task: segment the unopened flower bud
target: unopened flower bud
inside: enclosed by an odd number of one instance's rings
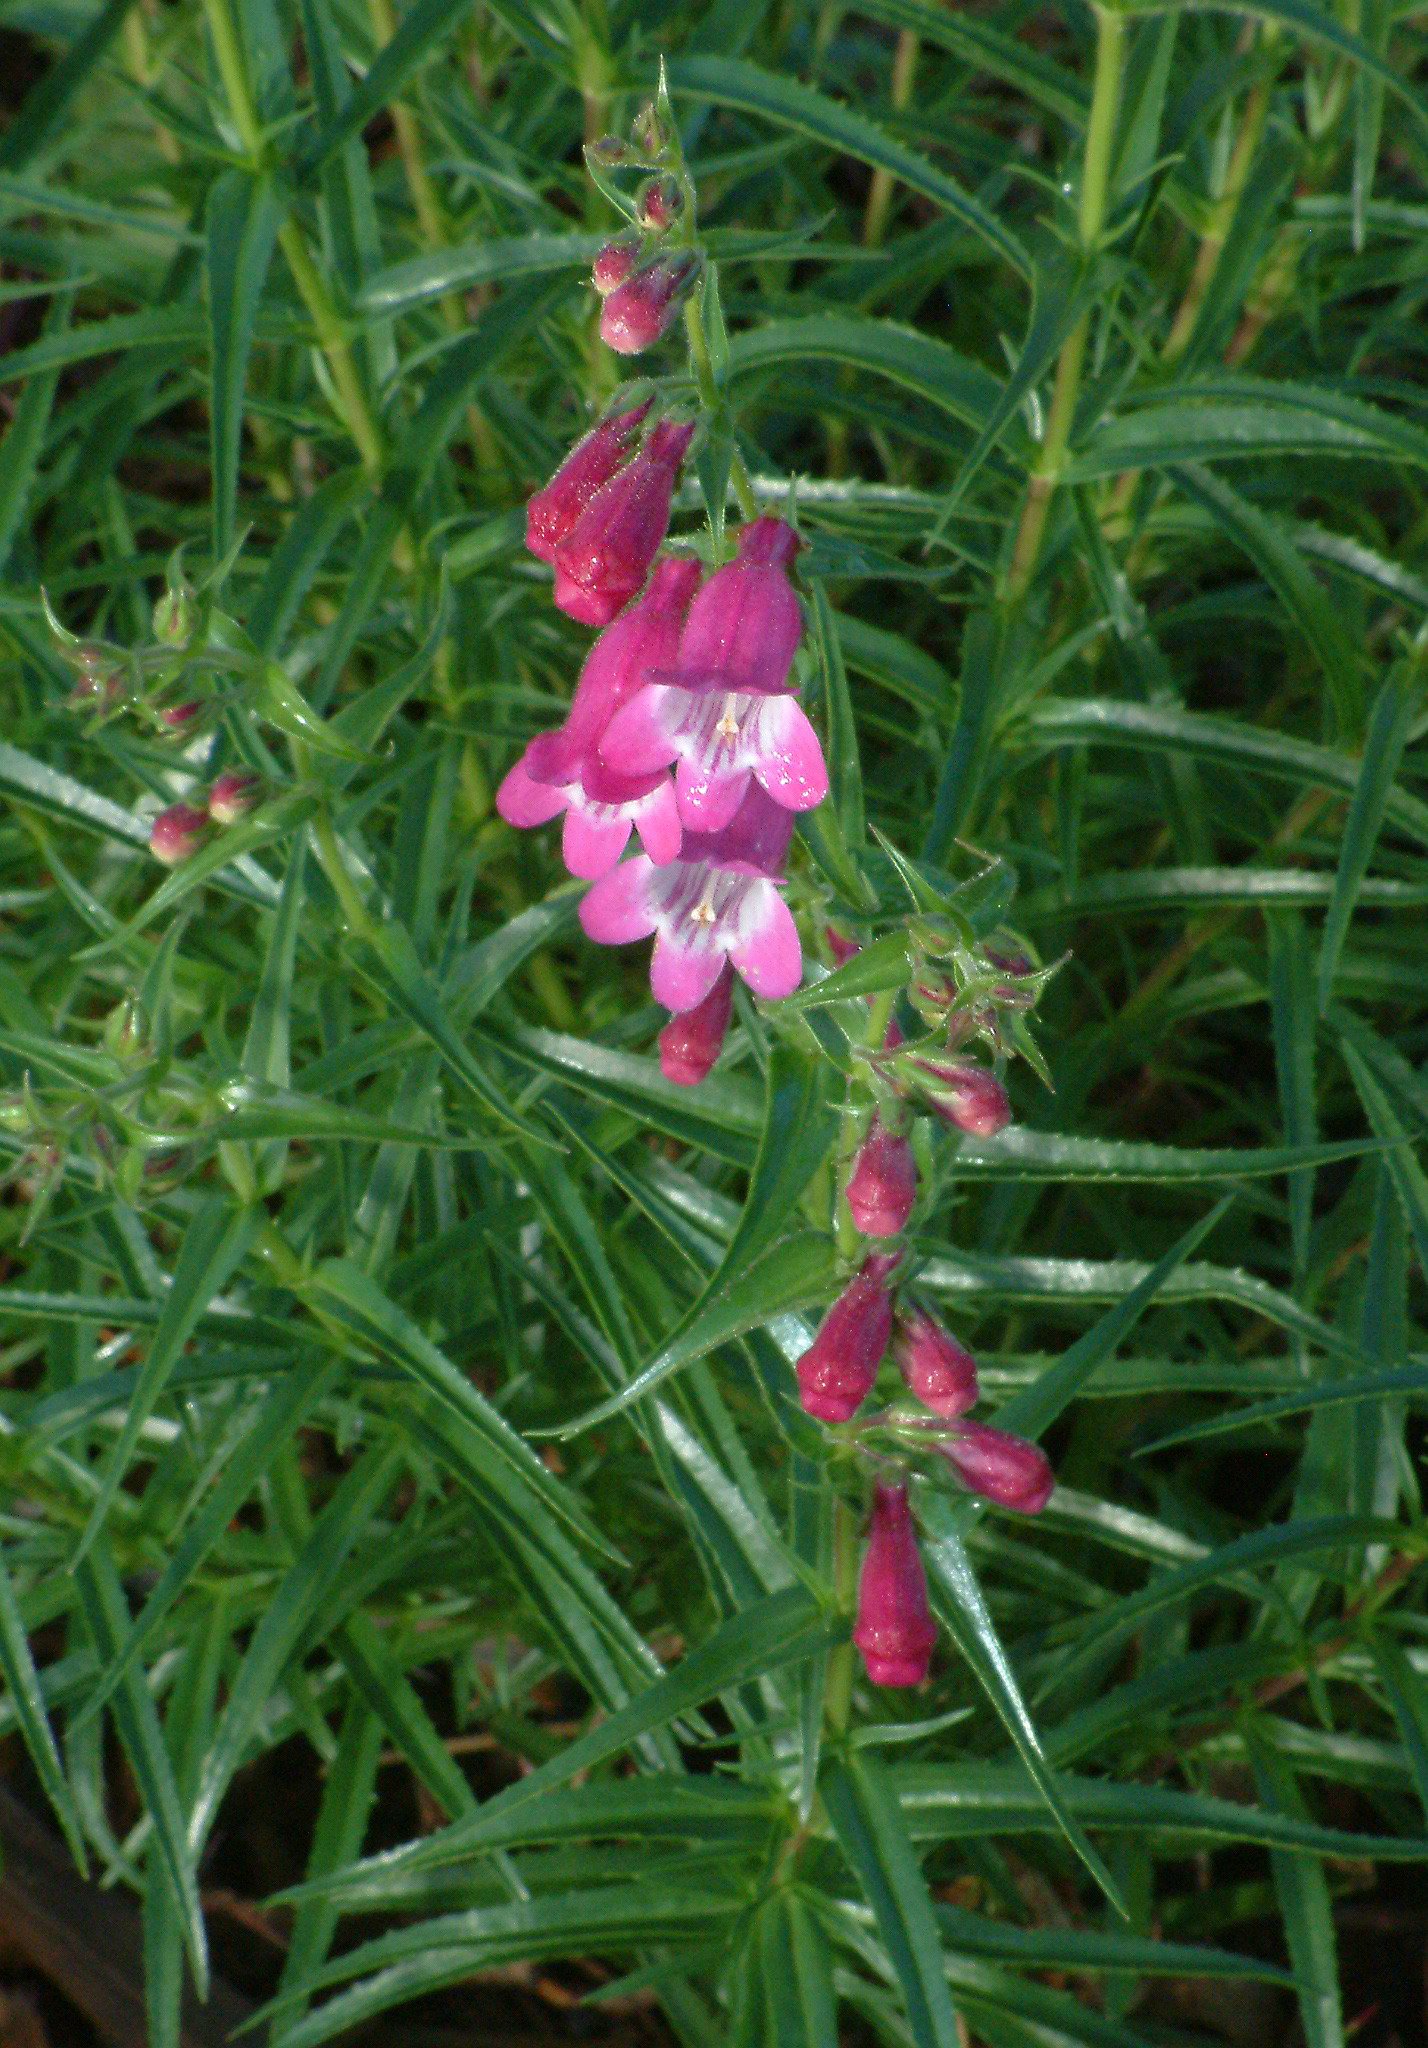
[[[632,133],[635,145],[645,156],[652,159],[660,157],[668,148],[672,138],[668,124],[655,103],[650,101],[641,111],[633,124]]]
[[[966,1413],[979,1398],[975,1359],[931,1316],[921,1309],[912,1309],[900,1315],[894,1341],[895,1358],[909,1391],[924,1405],[945,1419],[955,1419]]]
[[[684,206],[684,195],[678,180],[670,175],[663,175],[649,181],[641,193],[638,204],[640,224],[647,230],[654,233],[662,233],[668,230],[680,216]]]
[[[866,1236],[883,1238],[897,1236],[905,1227],[917,1197],[918,1177],[911,1146],[906,1138],[894,1135],[875,1117],[856,1159],[854,1168],[845,1190],[850,1212],[859,1231]]]
[[[730,1019],[733,993],[733,974],[727,965],[709,994],[693,1009],[675,1014],[659,1034],[659,1060],[664,1079],[681,1086],[695,1086],[705,1078],[719,1057]]]
[[[911,1517],[906,1485],[878,1485],[875,1490],[871,1531],[860,1574],[857,1615],[853,1635],[871,1681],[881,1686],[906,1688],[919,1685],[926,1676],[937,1631],[929,1607],[926,1578]]]
[[[612,135],[607,135],[586,146],[586,155],[603,166],[616,167],[626,162],[632,156],[629,146],[622,138]]]
[[[1054,1489],[1054,1476],[1049,1461],[1038,1446],[1015,1435],[987,1425],[964,1422],[957,1436],[938,1447],[969,1490],[1009,1510],[1034,1515],[1044,1508]]]
[[[177,647],[186,646],[193,633],[197,620],[193,590],[180,578],[170,586],[155,604],[152,614],[152,630],[156,639],[167,645]]]
[[[913,1064],[928,1079],[923,1083],[929,1106],[944,1120],[969,1135],[982,1138],[996,1136],[1011,1120],[1011,1106],[1004,1086],[994,1073],[970,1063],[947,1063],[918,1060]]]
[[[802,1354],[796,1366],[802,1404],[807,1413],[825,1421],[840,1423],[848,1421],[872,1389],[891,1334],[893,1310],[887,1280],[899,1261],[896,1254],[870,1256],[827,1312],[809,1349]]]
[[[684,296],[695,281],[699,259],[691,252],[661,256],[636,272],[606,298],[601,311],[599,332],[602,340],[619,354],[635,354],[651,347],[663,337],[678,315]]]
[[[232,825],[252,811],[261,799],[263,787],[261,780],[255,773],[239,770],[231,770],[223,773],[214,781],[208,793],[207,808],[209,819],[221,826]]]
[[[178,803],[159,813],[152,823],[149,842],[151,852],[166,865],[178,865],[192,856],[201,844],[209,826],[208,812],[188,804]]]
[[[650,406],[648,401],[626,412],[607,416],[577,444],[547,484],[529,500],[527,510],[526,545],[539,559],[552,562],[556,549],[576,526],[595,497],[626,464],[633,441]]]
[[[143,1058],[147,1051],[145,1018],[136,997],[129,996],[111,1010],[105,1021],[103,1036],[105,1048],[115,1058],[127,1066]]]
[[[606,244],[596,255],[592,268],[592,285],[603,298],[626,283],[632,275],[639,260],[641,245],[638,236],[631,235],[620,237]]]
[[[196,700],[165,708],[159,712],[160,721],[166,732],[175,737],[181,737],[194,730],[201,718],[204,708],[202,702]]]
[[[592,496],[581,516],[552,552],[556,574],[554,597],[558,607],[583,624],[606,626],[641,588],[667,532],[677,471],[694,433],[694,425],[660,421],[636,456]]]

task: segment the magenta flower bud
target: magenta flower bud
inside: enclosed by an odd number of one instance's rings
[[[526,546],[540,560],[553,561],[556,548],[574,528],[594,496],[620,471],[629,451],[629,446],[649,409],[650,400],[628,412],[606,417],[576,445],[546,486],[529,500],[527,509]]]
[[[673,1015],[658,1038],[660,1068],[666,1080],[681,1086],[695,1086],[707,1076],[720,1054],[731,1016],[734,976],[727,966],[707,996],[693,1009]]]
[[[213,822],[223,826],[232,825],[253,810],[262,796],[262,782],[256,774],[232,769],[220,775],[211,786],[207,801],[208,815]]]
[[[911,1517],[906,1485],[879,1485],[875,1489],[871,1531],[860,1574],[854,1641],[861,1654],[870,1680],[880,1686],[905,1688],[918,1685],[926,1678],[937,1631],[930,1611],[925,1574]]]
[[[897,1254],[870,1256],[829,1309],[809,1349],[799,1359],[796,1367],[803,1410],[821,1420],[839,1423],[848,1421],[871,1391],[891,1335],[893,1308],[886,1281],[898,1262]]]
[[[918,1177],[911,1146],[907,1140],[888,1131],[876,1116],[858,1154],[845,1191],[852,1217],[859,1231],[866,1236],[883,1238],[896,1236],[905,1228],[917,1196]]]
[[[1010,1433],[983,1424],[963,1423],[958,1437],[938,1446],[964,1484],[973,1492],[1005,1508],[1025,1514],[1036,1514],[1044,1508],[1054,1489],[1054,1476],[1048,1459],[1038,1446]]]
[[[208,811],[179,802],[158,814],[152,822],[149,842],[151,852],[166,865],[177,865],[191,857],[203,840],[209,824]]]
[[[945,1063],[917,1060],[914,1065],[931,1080],[927,1090],[930,1107],[945,1121],[969,1135],[982,1138],[996,1136],[1011,1121],[1011,1108],[1006,1089],[997,1077],[985,1069],[969,1063]]]
[[[631,276],[639,257],[641,244],[637,236],[616,238],[605,245],[596,255],[592,268],[592,285],[601,296],[607,296],[625,283]]]
[[[581,623],[600,627],[609,624],[643,585],[667,531],[677,472],[694,433],[694,424],[659,423],[635,458],[600,488],[553,551],[556,605]]]
[[[657,343],[677,318],[684,297],[697,275],[698,259],[688,252],[677,255],[662,255],[620,284],[603,302],[599,328],[601,339],[619,354],[637,354]]]
[[[180,735],[194,728],[204,709],[201,701],[192,701],[167,708],[159,713],[161,722],[168,732],[175,735]]]
[[[978,1384],[975,1360],[934,1318],[918,1308],[901,1314],[894,1341],[894,1354],[907,1387],[914,1397],[935,1413],[949,1420],[963,1416],[978,1400]]]

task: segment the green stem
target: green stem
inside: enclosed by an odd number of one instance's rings
[[[382,439],[376,420],[368,404],[343,327],[340,313],[294,219],[287,217],[277,236],[296,286],[316,330],[333,379],[347,429],[369,474],[379,475],[383,461]],[[256,171],[268,168],[270,152],[248,77],[245,59],[228,0],[205,0],[207,22],[229,111],[244,150]]]
[[[1007,604],[1019,604],[1029,587],[1039,556],[1051,502],[1061,478],[1077,402],[1090,333],[1091,309],[1085,310],[1069,333],[1059,354],[1045,436],[1031,478],[1003,595]],[[1097,51],[1079,206],[1079,240],[1083,254],[1089,258],[1097,248],[1105,223],[1115,122],[1124,55],[1124,22],[1118,11],[1097,6]]]
[[[722,409],[723,400],[717,384],[704,330],[702,314],[704,288],[702,283],[686,302],[684,316],[692,367],[702,406],[710,414]],[[759,504],[750,474],[738,448],[733,446],[730,476],[745,521],[751,521],[759,517]]]
[[[856,1532],[852,1510],[840,1494],[834,1501],[833,1549],[835,1599],[838,1613],[853,1616],[856,1599]],[[824,1728],[830,1735],[839,1736],[846,1730],[850,1714],[852,1689],[855,1671],[855,1646],[850,1640],[837,1645],[829,1654],[824,1687]]]

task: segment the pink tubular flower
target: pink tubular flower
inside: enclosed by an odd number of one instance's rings
[[[693,1086],[703,1081],[715,1063],[722,1048],[732,1011],[733,973],[726,967],[705,999],[693,1009],[674,1015],[658,1036],[660,1069],[666,1080],[681,1086]]]
[[[796,1368],[802,1405],[805,1412],[821,1420],[840,1423],[848,1421],[872,1389],[891,1334],[893,1311],[887,1280],[899,1261],[896,1254],[870,1256],[828,1310],[810,1347],[800,1356]]]
[[[642,586],[667,531],[676,474],[694,433],[694,425],[660,422],[633,460],[596,491],[576,520],[554,547],[555,603],[570,616],[587,625],[606,626]]]
[[[599,328],[601,339],[619,354],[636,354],[652,346],[664,336],[678,315],[685,293],[693,283],[699,260],[690,252],[677,255],[663,255],[626,278],[604,299]]]
[[[894,1340],[894,1354],[907,1387],[914,1397],[944,1419],[957,1419],[967,1412],[978,1400],[978,1384],[975,1360],[934,1318],[919,1308],[901,1314]]]
[[[601,764],[594,748],[610,717],[640,686],[648,668],[666,659],[677,641],[681,620],[701,571],[696,560],[668,558],[657,565],[646,598],[605,629],[586,659],[565,724],[534,739],[501,784],[496,801],[498,813],[511,825],[528,828],[565,813],[562,853],[572,874],[593,880],[605,874],[619,859],[634,828],[653,862],[664,865],[678,854],[682,837],[672,785],[663,773],[636,778],[615,776]]]
[[[787,682],[801,630],[801,614],[785,569],[799,543],[789,526],[765,517],[744,528],[737,560],[717,571],[694,600],[680,640],[677,666],[653,674],[649,684],[612,723],[600,745],[603,760],[621,773],[647,773],[677,760],[676,787],[682,822],[691,830],[716,831],[733,816],[753,780],[786,809],[804,812],[820,803],[828,790],[827,769],[817,736]]]
[[[965,1485],[972,1491],[1002,1507],[1025,1514],[1036,1514],[1045,1507],[1054,1489],[1054,1477],[1049,1461],[1037,1445],[1007,1432],[983,1424],[963,1423],[958,1436],[939,1447]]]
[[[677,1014],[698,1008],[713,988],[728,961],[756,995],[774,1000],[791,994],[802,976],[801,948],[796,927],[777,883],[791,832],[790,817],[755,789],[731,823],[720,834],[686,835],[678,859],[658,868],[645,854],[626,862],[596,882],[581,904],[580,919],[587,936],[601,944],[622,944],[655,935],[650,985],[656,1000]]]
[[[937,1632],[929,1607],[926,1578],[911,1518],[906,1485],[878,1485],[875,1489],[871,1531],[860,1574],[857,1615],[853,1636],[872,1683],[889,1687],[914,1687],[926,1677]]]
[[[993,1137],[1011,1121],[1011,1107],[1005,1087],[997,1077],[985,1069],[970,1063],[945,1063],[917,1059],[915,1066],[930,1079],[925,1085],[929,1106],[945,1121],[973,1137]]]
[[[209,819],[207,811],[185,803],[178,803],[159,813],[152,822],[149,841],[151,853],[166,865],[178,865],[192,856],[197,850],[207,832]]]
[[[860,1149],[845,1191],[852,1217],[859,1231],[868,1237],[894,1237],[905,1228],[917,1196],[918,1178],[911,1146],[906,1138],[893,1135],[876,1116]]]
[[[803,544],[790,526],[775,517],[765,516],[748,523],[740,533],[736,559],[715,572],[691,607],[680,642],[678,668],[697,673],[718,671],[727,678],[726,688],[763,695],[787,689],[789,672],[802,634],[802,613],[787,571]]]
[[[607,416],[577,444],[551,479],[527,504],[526,546],[542,561],[553,561],[556,548],[573,529],[594,497],[619,471],[627,458],[628,448],[650,407],[648,401],[626,413]]]

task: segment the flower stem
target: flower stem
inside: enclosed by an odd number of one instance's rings
[[[1091,310],[1088,306],[1068,334],[1059,354],[1045,436],[1031,477],[1003,596],[1013,606],[1024,598],[1037,565],[1052,499],[1061,479],[1090,336]],[[1105,225],[1112,146],[1124,55],[1124,20],[1116,10],[1098,5],[1096,61],[1084,159],[1078,224],[1080,246],[1085,257],[1093,255]]]
[[[701,403],[707,412],[714,413],[723,406],[703,326],[703,309],[704,285],[702,281],[686,302],[684,316],[692,367]],[[759,517],[759,505],[750,474],[736,444],[732,449],[730,476],[744,519],[750,521]]]
[[[837,1494],[834,1501],[833,1542],[834,1587],[837,1612],[852,1616],[856,1598],[856,1534],[852,1510],[844,1498]],[[855,1646],[850,1639],[834,1647],[829,1654],[825,1680],[823,1721],[826,1732],[837,1737],[846,1730],[850,1714],[854,1669]]]
[[[278,239],[298,291],[311,318],[331,374],[347,429],[367,472],[375,477],[383,466],[382,436],[363,390],[339,312],[295,220],[289,215],[278,230]],[[270,151],[248,78],[245,59],[228,0],[205,0],[207,21],[229,112],[244,150],[256,171],[268,168]]]

